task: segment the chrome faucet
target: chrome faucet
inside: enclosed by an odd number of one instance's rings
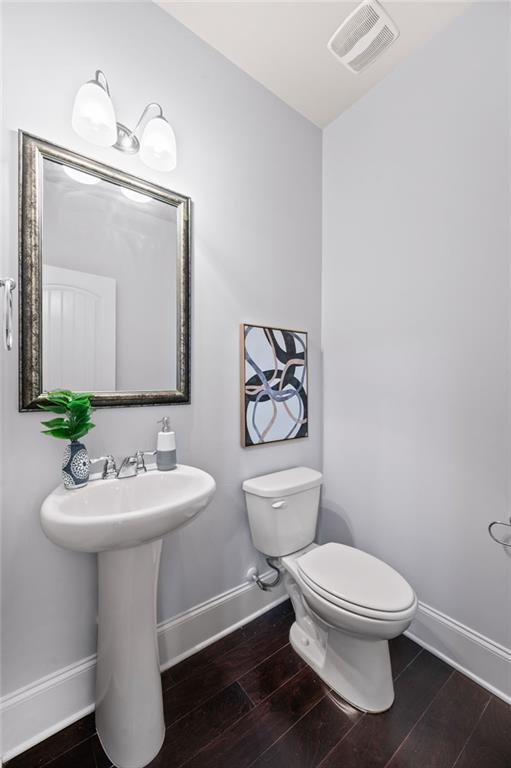
[[[91,466],[96,463],[103,462],[103,467],[100,474],[101,479],[112,479],[114,478],[123,479],[136,476],[141,472],[148,472],[145,460],[145,456],[152,456],[156,455],[156,451],[142,451],[138,450],[135,454],[127,456],[124,458],[119,469],[117,468],[115,458],[111,455],[104,456],[90,459]]]
[[[112,455],[108,455],[97,458],[90,458],[90,465],[103,461],[103,468],[101,472],[101,479],[109,479],[116,478],[118,475],[115,459]]]
[[[145,461],[145,455],[155,455],[157,451],[142,451],[138,450],[135,454],[128,456],[124,458],[118,471],[117,470],[116,478],[121,479],[136,476],[141,472],[148,472]]]

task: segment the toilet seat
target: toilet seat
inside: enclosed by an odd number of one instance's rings
[[[363,551],[337,543],[328,543],[310,549],[295,560],[297,575],[311,591],[332,605],[359,616],[387,621],[401,621],[409,619],[416,611],[416,597],[412,589],[403,577],[387,564]]]

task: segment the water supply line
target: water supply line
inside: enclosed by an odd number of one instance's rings
[[[282,576],[281,572],[277,566],[273,564],[271,558],[266,558],[266,561],[270,568],[276,572],[276,575],[273,581],[269,582],[263,581],[256,567],[251,567],[247,573],[247,577],[249,581],[255,582],[260,589],[264,591],[269,591],[280,583]]]

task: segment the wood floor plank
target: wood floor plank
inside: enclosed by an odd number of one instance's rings
[[[340,709],[339,704],[326,695],[271,747],[258,758],[251,768],[282,768],[287,765],[296,768],[315,768],[330,751],[353,726],[361,716],[360,712],[346,705]]]
[[[395,680],[401,673],[418,655],[422,651],[421,647],[405,635],[401,635],[389,642],[389,647],[393,677]]]
[[[235,681],[288,643],[289,623],[284,615],[275,624],[270,631],[257,638],[250,639],[232,649],[218,658],[212,660],[206,668],[199,670],[189,677],[164,691],[164,715],[167,726]]]
[[[170,685],[181,681],[202,670],[206,669],[212,661],[242,643],[256,639],[272,631],[275,626],[279,626],[284,619],[289,627],[294,619],[290,601],[286,601],[276,606],[249,623],[243,626],[189,657],[178,664],[170,668],[162,674],[162,683],[164,690]]]
[[[332,751],[321,764],[322,768],[383,768],[452,673],[452,668],[424,650],[398,678],[395,685],[396,698],[393,707],[385,713],[377,715],[364,715],[349,733]]]
[[[6,763],[6,768],[42,768],[62,754],[75,746],[91,737],[95,731],[95,724],[94,715],[91,714],[65,728]]]
[[[50,763],[51,768],[96,768],[97,764],[95,754],[95,746],[93,742],[93,738],[89,738],[61,755]]]
[[[490,694],[465,676],[455,672],[443,687],[421,719],[415,726],[388,764],[388,768],[414,768],[419,765],[423,768],[451,768],[482,714],[490,698]]]
[[[499,699],[492,697],[489,704],[455,764],[455,768],[511,768],[511,707]]]
[[[186,764],[187,768],[247,768],[255,760],[324,696],[324,686],[311,669],[307,668],[302,670],[294,677],[237,722]]]
[[[234,683],[176,722],[166,730],[164,745],[157,757],[149,764],[148,768],[177,768],[192,757],[241,717],[254,707],[238,683]]]
[[[269,695],[304,667],[305,663],[288,644],[251,670],[239,679],[240,684],[253,703],[257,704]]]

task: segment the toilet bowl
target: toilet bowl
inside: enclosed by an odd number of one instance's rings
[[[319,497],[322,474],[309,468],[298,467],[247,480],[243,483],[252,538],[256,548],[274,561],[284,574],[284,582],[295,612],[295,620],[290,631],[290,641],[293,648],[336,694],[357,708],[369,712],[383,712],[393,704],[394,692],[388,646],[388,640],[397,636],[408,628],[416,611],[417,599],[411,587],[401,575],[384,562],[363,551],[337,543],[318,544],[314,542],[319,506]]]

